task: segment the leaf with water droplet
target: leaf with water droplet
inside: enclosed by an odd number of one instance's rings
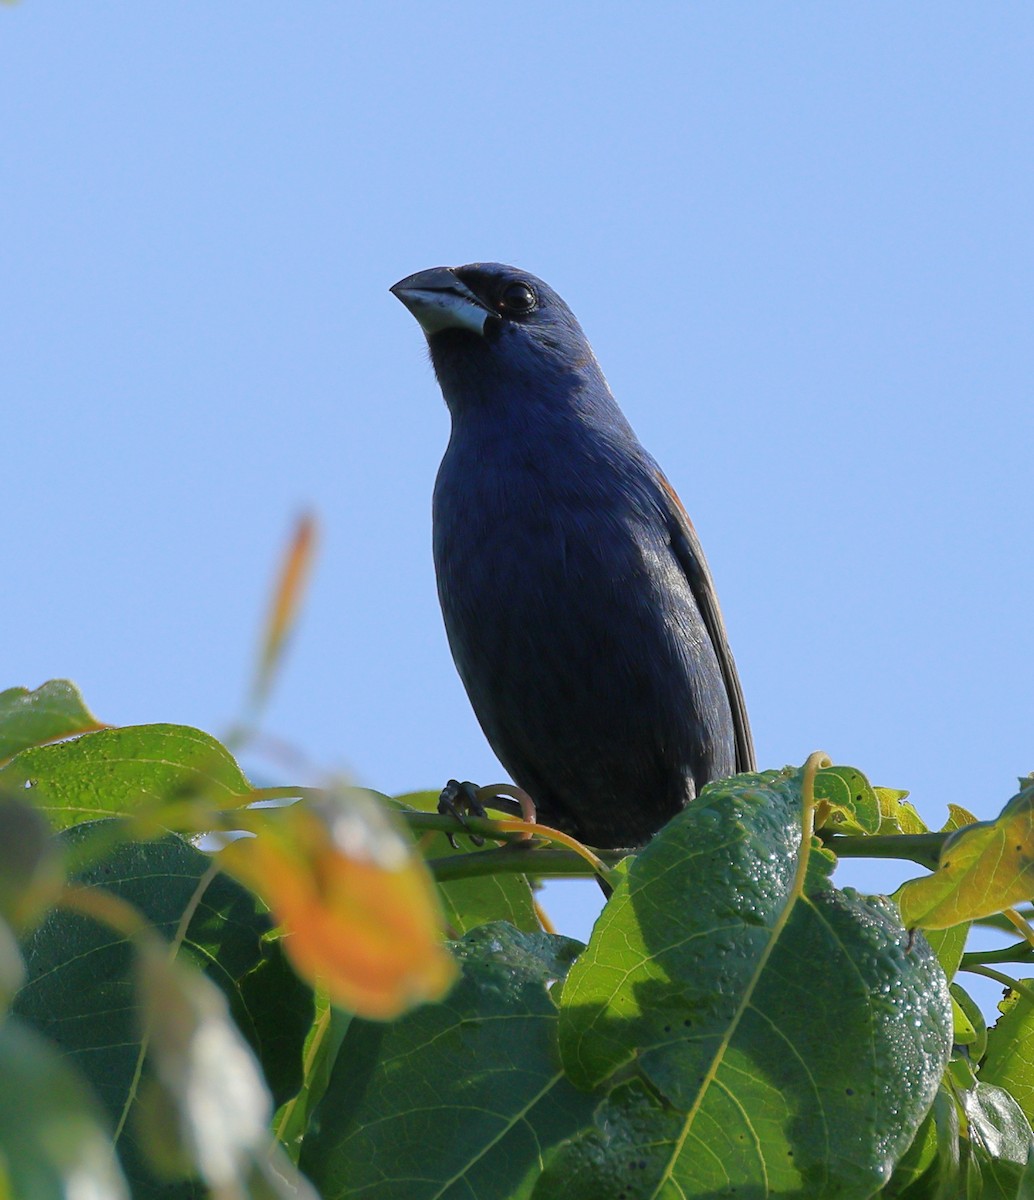
[[[549,985],[565,975],[579,944],[563,937],[519,932],[507,923],[480,925],[454,945],[463,973],[445,1003],[424,1005],[389,1026],[356,1020],[349,1027],[325,1094],[302,1146],[301,1165],[326,1197],[362,1196],[375,1200],[461,1200],[528,1197],[546,1155],[589,1122],[597,1099],[576,1090],[564,1076],[556,1059],[555,1032],[557,1013]]]
[[[811,839],[806,778],[800,770],[744,776],[710,785],[633,860],[562,989],[560,1054],[568,1074],[580,1088],[601,1087],[620,1070],[638,1075],[648,1086],[613,1094],[596,1112],[594,1127],[557,1154],[544,1175],[541,1194],[576,1200],[659,1194],[665,1188],[688,1197],[748,1194],[868,1197],[880,1186],[911,1141],[935,1094],[951,1044],[950,1002],[943,973],[924,939],[909,940],[890,901],[838,890],[829,882],[831,863]],[[647,1164],[630,1174],[629,1161]]]
[[[196,808],[202,812],[235,807],[248,802],[250,786],[229,751],[210,735],[191,727],[163,724],[104,729],[66,742],[24,750],[0,771],[0,786],[19,792],[23,799],[45,812],[54,827],[60,830],[89,819],[131,815],[150,820],[155,836],[168,827],[170,810]]]

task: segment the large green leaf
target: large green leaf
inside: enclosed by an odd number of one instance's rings
[[[447,924],[460,935],[479,925],[495,921],[507,921],[525,932],[537,932],[541,927],[535,912],[532,892],[526,875],[488,875],[440,883],[438,887]],[[397,804],[427,812],[436,812],[439,793],[425,791],[396,797]],[[465,853],[465,848],[453,849],[445,833],[435,833],[426,838],[429,844],[421,845],[427,858],[433,858]]]
[[[279,1103],[295,1092],[301,1081],[301,1051],[313,1014],[312,995],[288,967],[277,940],[270,938],[270,918],[252,894],[224,874],[209,875],[212,860],[178,837],[169,836],[157,842],[122,845],[81,875],[81,883],[105,886],[136,907],[169,939],[174,937],[185,911],[195,900],[203,879],[209,877],[187,926],[182,952],[198,962],[226,996],[233,1016],[258,1057],[274,1097]],[[77,914],[57,909],[25,943],[28,981],[16,999],[15,1009],[63,1049],[93,1085],[117,1129],[130,1114],[119,1137],[119,1149],[138,1198],[159,1194],[137,1148],[133,1108],[140,1047],[131,947],[111,930]],[[61,836],[72,849],[95,831],[91,825],[78,825]],[[190,1184],[173,1195],[193,1196]]]
[[[155,808],[200,797],[208,806],[234,806],[243,803],[251,787],[232,756],[217,740],[199,730],[183,726],[156,724],[102,730],[66,742],[24,750],[0,771],[0,788],[25,789],[25,796],[46,811],[56,829],[62,829],[85,820],[131,814],[147,806]]]
[[[547,989],[551,981],[563,977],[579,944],[560,937],[520,933],[507,924],[480,926],[456,945],[464,974],[445,1002],[424,1006],[390,1027],[355,1021],[349,1029],[311,1132],[303,1144],[301,1165],[327,1200],[361,1195],[366,1200],[464,1200],[474,1197],[508,1200],[529,1196],[544,1159],[558,1143],[589,1121],[593,1100],[572,1088],[559,1069],[554,1050],[556,1010]]]
[[[54,1048],[23,1023],[12,1017],[0,1026],[0,1196],[17,1200],[77,1200],[81,1197],[96,1197],[105,1200],[128,1200],[128,1191],[114,1156],[103,1114],[82,1080]]]
[[[544,1197],[753,1196],[869,1197],[887,1178],[930,1107],[951,1046],[951,1009],[944,975],[925,940],[910,941],[891,902],[835,890],[827,879],[831,863],[804,833],[801,772],[749,775],[709,787],[632,862],[562,990],[559,1043],[564,1067],[579,1087],[597,1087],[623,1066],[643,1079],[621,1088],[596,1114],[596,1126],[555,1157],[537,1194]]]
[[[51,680],[34,691],[19,686],[0,691],[0,762],[4,762],[24,749],[103,727],[88,709],[75,685],[65,680]]]

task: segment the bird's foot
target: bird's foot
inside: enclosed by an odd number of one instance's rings
[[[469,781],[461,782],[454,779],[449,781],[439,796],[438,813],[453,817],[465,825],[464,817],[488,818],[487,808],[492,808],[509,816],[514,816],[532,823],[536,820],[535,804],[524,790],[511,785],[501,785],[499,791],[505,786],[509,795],[499,794],[494,787],[483,788]],[[468,833],[475,845],[484,845],[484,839],[478,835]],[[458,849],[454,834],[449,833],[448,838],[453,848]]]
[[[439,814],[453,817],[466,827],[465,816],[488,817],[485,808],[478,798],[478,786],[469,781],[461,782],[451,778],[442,790],[438,803]],[[458,850],[459,846],[454,834],[450,832],[446,835],[452,848]],[[484,838],[471,833],[469,835],[476,846],[484,845]]]

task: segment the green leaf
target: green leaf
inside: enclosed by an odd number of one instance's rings
[[[595,1127],[563,1145],[548,1163],[532,1194],[533,1200],[612,1200],[646,1200],[658,1197],[687,1198],[698,1195],[716,1198],[736,1195],[735,1187],[730,1192],[685,1190],[682,1179],[668,1178],[674,1151],[685,1131],[684,1114],[666,1104],[647,1088],[640,1079],[619,1084],[595,1113]],[[719,1128],[711,1129],[717,1141],[712,1149],[703,1150],[702,1158],[710,1158],[720,1170],[726,1148]],[[753,1193],[749,1189],[740,1193],[746,1196],[779,1196],[779,1191]]]
[[[526,932],[538,932],[541,927],[535,912],[533,894],[526,876],[520,875],[487,875],[441,883],[438,887],[446,920],[449,926],[460,935],[479,925],[495,921],[505,921]],[[465,853],[464,848],[454,849],[444,833],[431,834],[422,849],[427,858],[436,858]],[[396,803],[426,812],[437,812],[438,792],[408,793],[396,798]]]
[[[201,798],[208,807],[235,807],[243,803],[251,787],[230,753],[210,735],[186,726],[157,724],[101,730],[67,742],[25,750],[0,771],[0,786],[15,790],[46,812],[55,828],[62,829],[88,819],[127,815],[142,809],[152,810]]]
[[[102,1112],[81,1078],[44,1039],[14,1017],[0,1024],[0,1185],[0,1195],[18,1200],[76,1200],[79,1196],[108,1200],[128,1200],[129,1193],[115,1159]]]
[[[589,1119],[594,1101],[570,1086],[557,1066],[554,1047],[556,1010],[548,991],[551,981],[562,978],[579,944],[557,936],[524,934],[502,923],[473,929],[456,947],[464,973],[445,1002],[426,1005],[389,1027],[356,1020],[349,1029],[312,1131],[304,1141],[300,1163],[326,1200],[355,1195],[370,1200],[466,1200],[475,1196],[512,1200],[529,1196],[545,1156]]]
[[[983,1015],[976,1003],[958,983],[949,983],[949,989],[952,1000],[953,1020],[953,1039],[956,1045],[965,1046],[970,1057],[975,1063],[983,1056],[987,1043],[987,1029]]]
[[[201,965],[226,996],[233,1016],[256,1054],[278,1104],[294,1093],[301,1083],[301,1050],[313,1016],[312,995],[288,967],[278,941],[270,937],[270,918],[252,894],[224,874],[209,875],[212,860],[176,836],[154,842],[122,845],[79,877],[84,884],[103,885],[138,908],[167,940],[173,938],[188,907],[197,901],[186,929],[182,952]],[[59,908],[44,921],[24,945],[29,980],[16,999],[15,1010],[53,1040],[89,1079],[117,1128],[133,1105],[136,1074],[141,1048],[131,946],[112,931],[74,913]],[[118,1145],[137,1197],[154,1195],[154,1183],[137,1145],[135,1117],[130,1113]],[[61,836],[71,849],[92,835],[94,827],[80,824]]]
[[[853,767],[833,766],[818,770],[815,778],[814,795],[816,801],[825,802],[831,811],[822,823],[823,827],[839,832],[874,834],[879,830],[881,822],[880,802],[875,792],[864,775]]]
[[[917,1177],[912,1168],[919,1165],[915,1143],[903,1158],[883,1196],[913,1200],[957,1200],[961,1197],[978,1197],[984,1200],[1028,1200],[1034,1193],[1034,1160],[1031,1153],[1034,1142],[1027,1120],[1013,1098],[1001,1088],[976,1081],[968,1055],[959,1055],[951,1060],[931,1112],[935,1136],[934,1155],[926,1171]],[[927,1138],[919,1152],[928,1160],[930,1120],[924,1126]]]
[[[290,1156],[296,1161],[313,1113],[325,1093],[333,1066],[351,1022],[355,1019],[353,1015],[331,1006],[326,996],[316,995],[316,1018],[305,1044],[304,1052],[305,1072],[303,1084],[298,1093],[287,1102],[277,1115],[275,1126],[278,1139],[282,1142]]]
[[[970,921],[958,925],[950,926],[942,930],[927,930],[925,935],[949,981],[954,978],[960,966],[971,926]]]
[[[0,691],[0,762],[4,762],[23,750],[77,734],[102,728],[96,717],[89,711],[75,685],[66,680],[51,680],[32,692],[20,686]]]
[[[877,1195],[883,1200],[954,1200],[965,1194],[960,1177],[961,1167],[960,1106],[955,1092],[946,1080],[941,1083],[930,1111],[913,1143],[901,1158],[887,1187]]]
[[[625,1090],[598,1111],[595,1128],[556,1156],[548,1172],[568,1200],[662,1194],[706,1197],[758,1194],[774,1196],[869,1197],[887,1178],[931,1105],[951,1045],[950,1003],[943,974],[925,940],[910,943],[891,903],[834,889],[825,878],[830,865],[802,832],[802,772],[772,772],[711,784],[632,861],[562,990],[559,1043],[565,1069],[578,1087],[597,1087],[619,1068],[634,1069],[650,1087]]]
[[[940,928],[992,915],[1030,899],[1034,892],[1034,785],[1033,781],[1010,800],[996,820],[963,826],[944,842],[937,872],[905,883],[898,894],[902,917],[908,928]]]
[[[897,1163],[888,1185],[879,1193],[881,1200],[895,1200],[899,1197],[907,1197],[912,1200],[936,1195],[936,1188],[932,1186],[938,1173],[940,1156],[944,1153],[954,1164],[954,1178],[958,1175],[958,1124],[954,1101],[950,1094],[941,1089],[909,1148]],[[938,1111],[939,1104],[950,1111],[954,1119],[953,1130],[953,1142],[945,1146],[938,1140],[942,1131]],[[912,1187],[925,1176],[926,1187]]]
[[[941,832],[952,832],[978,822],[975,815],[962,806],[949,802],[948,807],[949,814],[941,828]]]
[[[908,790],[903,790],[875,787],[874,792],[879,803],[881,819],[879,833],[885,835],[894,833],[919,834],[929,832],[928,828],[912,804],[906,802],[906,798],[909,794]]]
[[[1034,1125],[1034,1006],[1019,993],[1011,992],[999,1003],[1000,1017],[987,1034],[987,1051],[979,1071],[980,1081],[1002,1087],[1017,1101],[1030,1123]]]
[[[974,1088],[962,1094],[962,1105],[968,1128],[968,1137],[962,1144],[962,1167],[970,1194],[981,1197],[1009,1200],[1032,1195],[1028,1189],[1034,1184],[1034,1137],[1030,1125],[1015,1099],[1004,1089],[978,1081]]]

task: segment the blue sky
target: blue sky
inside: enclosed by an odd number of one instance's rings
[[[0,377],[6,450],[1,687],[70,676],[109,722],[179,721],[224,733],[241,706],[274,564],[295,513],[311,505],[324,530],[316,578],[266,725],[315,763],[389,792],[501,777],[448,658],[430,559],[430,491],[449,427],[417,326],[386,288],[418,268],[487,259],[516,262],[551,282],[576,311],[625,411],[693,514],[717,582],[764,766],[783,766],[821,748],[885,785],[907,787],[931,824],[951,800],[991,817],[1034,765],[1031,281],[1034,276],[1034,13],[1028,5],[787,3],[544,4],[307,4],[28,0],[0,10],[0,295]],[[584,935],[597,893],[579,885],[552,894],[560,927]],[[878,876],[868,867],[844,876],[872,889]]]

